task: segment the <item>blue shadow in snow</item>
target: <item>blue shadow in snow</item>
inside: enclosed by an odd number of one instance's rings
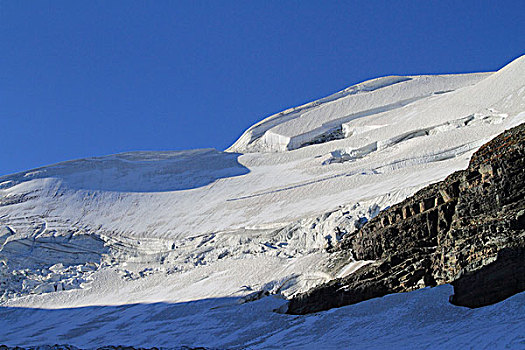
[[[482,347],[489,343],[492,348],[521,348],[525,339],[522,332],[525,321],[525,292],[513,296],[497,304],[475,309],[454,306],[447,301],[453,290],[452,285],[433,287],[406,293],[393,294],[352,305],[304,316],[279,314],[271,311],[283,305],[284,300],[269,296],[256,301],[240,304],[238,298],[230,297],[205,299],[187,302],[169,303],[131,304],[116,306],[92,306],[61,309],[49,309],[0,306],[0,344],[24,346],[48,344],[69,344],[82,348],[94,348],[106,345],[123,345],[179,349],[183,346],[228,349],[286,348],[301,349],[348,348],[365,349],[418,348],[457,348]]]
[[[50,178],[59,180],[65,187],[77,190],[95,190],[121,192],[158,192],[188,190],[205,186],[214,182],[218,179],[246,175],[250,170],[238,162],[239,153],[231,153],[218,151],[214,149],[198,149],[185,151],[131,152],[101,157],[96,157],[69,161],[7,176],[0,177],[0,189],[5,189],[30,180]]]
[[[236,347],[253,339],[256,335],[263,334],[268,330],[264,327],[276,317],[288,319],[293,317],[272,312],[273,308],[279,307],[285,301],[272,297],[249,303],[239,304],[239,298],[224,297],[204,299],[195,301],[176,303],[129,304],[118,306],[93,306],[58,309],[49,309],[14,307],[0,307],[0,344],[23,347],[48,344],[67,344],[82,348],[89,348],[112,345],[179,348],[185,346],[192,348],[198,346],[229,348]],[[266,321],[261,322],[264,314]]]

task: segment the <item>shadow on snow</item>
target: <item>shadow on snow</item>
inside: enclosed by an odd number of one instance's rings
[[[93,306],[58,309],[47,309],[16,307],[0,307],[0,344],[25,346],[46,344],[65,343],[84,348],[91,348],[104,345],[159,346],[173,348],[184,346],[203,346],[211,348],[229,349],[292,348],[296,349],[341,348],[363,349],[420,348],[521,348],[525,342],[525,293],[518,294],[500,303],[477,309],[458,307],[448,303],[448,297],[453,293],[450,284],[406,293],[393,294],[340,308],[303,316],[279,314],[272,311],[285,303],[282,299],[271,296],[239,305],[239,298],[230,297],[205,299],[187,302],[171,303],[131,304],[116,306]]]
[[[65,187],[77,190],[96,190],[122,192],[157,192],[186,190],[202,187],[212,183],[219,179],[249,174],[249,169],[238,162],[239,153],[230,153],[218,151],[214,149],[199,149],[184,151],[142,152],[131,152],[101,157],[96,157],[69,161],[7,176],[0,177],[0,189],[5,189],[35,179],[58,179]]]

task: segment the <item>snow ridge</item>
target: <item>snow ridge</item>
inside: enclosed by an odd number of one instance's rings
[[[0,177],[0,328],[7,331],[0,335],[0,343],[15,345],[67,342],[82,347],[113,337],[133,346],[155,346],[174,342],[204,346],[270,348],[276,344],[305,349],[317,337],[330,347],[341,346],[336,337],[330,341],[304,329],[332,329],[337,324],[358,329],[361,321],[386,326],[385,313],[354,318],[350,313],[362,308],[403,308],[413,300],[435,301],[447,293],[446,289],[416,292],[415,296],[394,296],[352,308],[296,319],[270,312],[281,307],[287,298],[327,280],[350,273],[367,261],[358,261],[338,268],[334,276],[327,273],[327,249],[385,208],[400,201],[425,186],[467,166],[471,154],[484,143],[506,129],[525,121],[525,55],[494,73],[445,75],[393,76],[369,80],[322,99],[278,113],[252,126],[225,152],[210,149],[169,152],[135,152],[70,161]],[[513,331],[519,332],[524,321],[504,307],[493,306],[493,320],[514,325]],[[132,326],[135,315],[153,310],[156,318],[142,321],[151,326],[144,336]],[[59,325],[46,323],[48,312],[41,309],[55,309],[71,327],[64,334]],[[179,324],[202,325],[201,333],[215,333],[214,339],[183,329],[177,334],[173,329],[174,320]],[[383,329],[385,339],[401,346],[408,345]],[[506,344],[518,344],[523,338],[515,334],[501,340]],[[409,319],[428,321],[429,315],[411,315]],[[75,318],[89,314],[90,321],[82,325]],[[431,344],[428,332],[417,346]],[[117,312],[122,323],[103,315]],[[35,315],[35,323],[25,324],[26,315]],[[264,332],[246,320],[256,318]],[[214,324],[206,329],[204,318]],[[441,344],[455,345],[440,337]],[[228,328],[229,320],[241,320]],[[371,340],[355,333],[356,339]],[[480,328],[488,326],[478,319]],[[459,310],[450,315],[463,315]]]

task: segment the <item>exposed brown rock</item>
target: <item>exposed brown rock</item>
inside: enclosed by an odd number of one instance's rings
[[[309,313],[359,302],[392,293],[410,291],[424,287],[452,283],[455,295],[450,299],[454,304],[471,307],[479,307],[500,301],[525,289],[525,123],[505,132],[480,148],[473,156],[467,169],[454,173],[441,182],[427,186],[411,197],[381,213],[352,235],[345,237],[339,247],[335,248],[334,258],[351,254],[355,260],[376,260],[374,264],[367,265],[349,276],[331,281],[296,297],[290,302],[288,312],[294,314]]]

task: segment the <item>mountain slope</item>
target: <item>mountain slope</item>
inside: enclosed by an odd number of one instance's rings
[[[525,59],[524,55],[495,73],[380,78],[353,86],[331,96],[272,116],[248,129],[228,151],[200,150],[173,152],[136,152],[65,162],[0,178],[0,313],[10,317],[37,312],[34,308],[69,309],[75,307],[161,303],[168,305],[210,298],[211,308],[222,307],[222,297],[237,303],[256,300],[270,293],[289,298],[336,277],[326,265],[327,250],[384,209],[401,201],[427,185],[443,179],[454,171],[467,167],[471,155],[483,144],[501,132],[525,121]],[[0,342],[21,343],[40,342],[38,335],[24,337],[13,330],[13,336],[0,336]],[[58,325],[47,332],[39,322],[34,327],[34,334],[51,334],[48,339],[59,339]],[[357,260],[344,268],[345,274],[351,273],[367,262]],[[85,345],[91,336],[62,336]]]

